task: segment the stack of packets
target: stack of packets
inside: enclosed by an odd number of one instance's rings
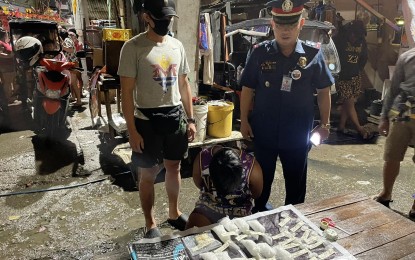
[[[169,236],[152,239],[145,239],[129,244],[129,248],[132,259],[202,259],[206,260],[223,259],[338,259],[355,259],[350,253],[336,242],[332,242],[324,237],[322,231],[303,215],[293,205],[287,205],[270,211],[257,213],[243,218],[236,218],[232,220],[224,218],[217,224],[202,228],[195,228]]]

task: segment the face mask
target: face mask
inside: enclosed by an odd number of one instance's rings
[[[157,34],[161,36],[165,36],[169,32],[172,19],[164,20],[160,20],[152,19],[155,25],[153,29],[153,31]]]

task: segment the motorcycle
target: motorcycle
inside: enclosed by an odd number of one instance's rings
[[[70,86],[69,85],[69,76],[61,72],[75,67],[75,64],[71,62],[64,62],[51,59],[46,59],[42,58],[35,70],[34,77],[37,83],[33,95],[33,103],[34,105],[33,116],[35,124],[35,131],[38,135],[45,136],[47,139],[56,140],[66,139],[68,134],[70,133],[66,119],[69,103]]]
[[[60,61],[54,58],[46,58],[40,41],[34,37],[24,36],[16,41],[15,46],[16,53],[20,64],[24,64],[22,67],[32,68],[32,78],[35,83],[32,100],[33,110],[34,131],[40,137],[52,141],[59,141],[67,139],[70,133],[70,129],[66,120],[66,117],[69,105],[70,83],[70,78],[69,73],[64,72],[74,68],[76,64],[72,62]]]

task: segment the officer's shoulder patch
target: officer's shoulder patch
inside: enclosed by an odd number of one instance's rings
[[[316,47],[318,46],[314,44],[309,44],[312,42],[308,41],[305,41],[307,42],[302,41],[302,46],[304,50],[307,55],[307,56],[312,57],[316,56],[320,49],[320,48]]]
[[[318,51],[321,45],[322,44],[310,41],[301,41],[303,48],[312,49],[316,49]]]
[[[269,40],[265,40],[267,41],[264,41],[253,46],[254,49],[262,47],[267,47],[273,43]]]

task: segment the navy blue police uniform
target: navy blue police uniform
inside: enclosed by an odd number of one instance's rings
[[[335,81],[326,65],[321,51],[298,40],[294,51],[288,58],[279,51],[276,40],[263,42],[254,48],[248,60],[241,78],[241,85],[255,90],[253,110],[248,118],[254,135],[254,153],[263,171],[264,183],[262,195],[255,202],[255,211],[262,211],[266,210],[265,206],[269,198],[275,171],[277,158],[281,161],[285,181],[286,195],[285,204],[296,204],[304,202],[306,191],[307,161],[309,146],[310,133],[313,127],[314,115],[314,95],[316,89],[321,89],[331,86]]]

